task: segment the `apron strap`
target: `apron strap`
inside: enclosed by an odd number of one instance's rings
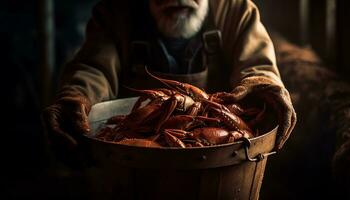
[[[221,54],[222,46],[222,36],[221,32],[217,27],[214,20],[214,16],[212,10],[213,9],[209,9],[208,14],[208,16],[204,24],[204,26],[202,34],[202,38],[204,49],[204,53],[205,53],[209,56],[214,56],[220,54]]]
[[[204,49],[203,47],[203,63],[208,68],[209,74],[208,72],[207,88],[208,92],[227,91],[229,88],[229,81],[230,71],[226,61],[223,55],[222,38],[221,31],[216,29],[212,30],[205,31],[202,35]]]
[[[224,56],[223,52],[223,48],[222,35],[221,31],[217,28],[212,10],[213,9],[209,9],[208,17],[206,22],[204,25],[204,32],[202,33],[203,53],[203,63],[208,69],[208,75],[207,84],[208,92],[226,91],[229,90],[229,85],[230,69]]]
[[[207,54],[208,55],[212,55],[220,53],[222,48],[222,40],[221,31],[219,30],[210,30],[203,33],[203,37],[204,49]]]
[[[221,31],[219,30],[208,30],[210,31],[205,31],[202,35],[204,49],[203,54],[204,52],[204,59],[203,64],[207,65],[208,67],[217,65],[222,62],[222,42]]]

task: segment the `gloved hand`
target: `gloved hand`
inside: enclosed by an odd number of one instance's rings
[[[271,106],[277,115],[279,127],[278,129],[276,145],[275,147],[277,150],[281,149],[284,144],[288,138],[294,127],[296,123],[297,118],[291,100],[289,93],[285,88],[281,81],[270,78],[263,76],[249,76],[251,77],[244,78],[232,92],[231,92],[236,101],[240,101],[248,95],[252,95],[256,96],[265,100],[267,104]]]
[[[42,114],[42,118],[49,142],[55,154],[66,163],[68,157],[72,155],[77,147],[77,143],[76,138],[90,131],[88,120],[88,114],[91,108],[91,102],[86,98],[84,96],[66,92],[60,94],[53,104],[45,109]]]

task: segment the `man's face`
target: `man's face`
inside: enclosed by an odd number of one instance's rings
[[[196,34],[200,30],[208,12],[208,0],[149,0],[150,2],[149,6],[151,14],[156,22],[158,29],[164,36],[174,38],[189,38]]]

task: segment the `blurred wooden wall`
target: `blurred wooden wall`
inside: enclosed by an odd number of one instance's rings
[[[286,37],[293,42],[300,43],[300,31],[299,8],[299,0],[254,0],[260,11],[262,21],[269,31],[277,31],[282,34]]]
[[[347,76],[350,72],[350,62],[347,58],[350,52],[349,51],[350,40],[348,36],[350,35],[350,29],[348,20],[350,19],[350,9],[345,4],[346,0],[254,0],[260,10],[262,20],[269,31],[273,30],[280,33],[292,42],[304,46],[310,46],[321,56],[329,68],[337,72],[347,80],[350,81],[350,80]]]
[[[349,79],[350,73],[350,28],[349,24],[350,16],[350,11],[349,7],[345,5],[346,0],[338,0],[337,25],[337,39],[338,39],[336,44],[338,48],[338,55],[336,61],[337,71],[338,71],[345,76],[343,77],[350,82],[350,77]]]

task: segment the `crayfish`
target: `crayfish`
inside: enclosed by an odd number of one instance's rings
[[[129,89],[139,94],[139,98],[128,115],[120,115],[114,116],[107,121],[108,126],[99,130],[96,137],[101,140],[128,145],[148,147],[176,147],[180,148],[201,147],[235,142],[243,138],[250,138],[258,136],[258,131],[257,126],[262,119],[265,111],[265,103],[262,108],[256,107],[246,108],[242,106],[231,97],[230,93],[220,92],[221,93],[208,94],[201,89],[189,84],[167,79],[163,79],[156,76],[147,71],[149,75],[163,83],[167,88],[160,88],[151,90]]]

